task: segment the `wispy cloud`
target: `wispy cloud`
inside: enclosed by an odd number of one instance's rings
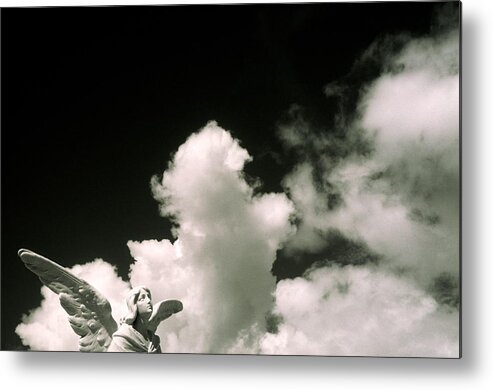
[[[288,242],[279,261],[295,261],[304,255],[319,252],[318,271],[311,271],[295,281],[280,281],[276,294],[276,311],[284,320],[277,334],[265,337],[263,350],[280,352],[283,348],[294,353],[303,353],[303,344],[312,345],[314,353],[393,355],[418,356],[458,356],[457,322],[459,255],[459,39],[456,14],[445,30],[443,19],[437,31],[429,36],[412,39],[404,35],[383,38],[371,46],[353,68],[353,75],[367,63],[378,64],[379,74],[372,80],[366,80],[358,86],[352,85],[353,107],[343,104],[334,128],[328,131],[310,127],[309,119],[298,116],[280,127],[279,134],[288,150],[294,150],[300,162],[285,178],[283,183],[297,209],[298,227],[296,235]],[[334,230],[376,254],[378,261],[372,256],[366,256],[368,264],[339,268],[329,265],[342,263],[333,259],[328,234]],[[299,318],[309,315],[299,302],[288,310],[283,305],[284,297],[308,290],[319,306],[310,315],[315,321],[302,323]],[[344,275],[345,284],[351,287],[342,300],[329,291],[337,275]],[[351,87],[332,82],[325,91],[329,96],[349,100],[344,94]],[[319,329],[328,329],[323,343]],[[363,342],[365,337],[378,341],[374,343]],[[344,310],[340,310],[337,302],[344,302]],[[400,324],[403,319],[408,322],[407,327]],[[361,283],[361,274],[368,283]],[[426,315],[414,316],[424,310]]]

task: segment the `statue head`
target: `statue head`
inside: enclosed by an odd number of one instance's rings
[[[127,305],[127,312],[121,321],[131,326],[134,323],[138,316],[149,319],[152,314],[153,308],[151,300],[151,295],[150,291],[147,287],[143,286],[139,286],[132,289],[127,295],[125,300]]]

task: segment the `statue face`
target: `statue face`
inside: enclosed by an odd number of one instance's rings
[[[153,306],[152,307],[151,297],[148,291],[141,289],[137,298],[137,302],[136,302],[138,314],[144,317],[148,317],[152,314]]]

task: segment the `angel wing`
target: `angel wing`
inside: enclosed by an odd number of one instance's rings
[[[183,309],[183,304],[178,300],[165,300],[158,302],[154,305],[153,312],[149,320],[148,328],[150,331],[155,332],[160,323],[172,315],[179,312]]]
[[[33,252],[22,248],[18,253],[25,266],[39,277],[40,281],[54,292],[59,295],[61,305],[68,315],[70,325],[76,334],[80,336],[79,345],[79,350],[85,352],[105,352],[111,342],[113,333],[117,330],[117,324],[111,314],[111,306],[107,299],[88,283],[74,275],[56,263]]]

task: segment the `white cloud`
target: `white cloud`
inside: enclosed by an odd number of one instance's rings
[[[340,268],[322,268],[294,280],[282,280],[277,286],[275,312],[284,318],[277,334],[266,334],[260,347],[264,353],[293,354],[410,356],[458,356],[458,311],[439,304],[427,292],[436,277],[445,273],[458,281],[459,257],[459,85],[458,65],[459,35],[456,29],[448,33],[409,41],[400,52],[381,57],[386,70],[377,78],[360,90],[357,112],[345,135],[344,150],[338,151],[339,139],[331,133],[315,133],[307,128],[307,122],[296,118],[293,124],[280,128],[281,138],[287,146],[301,148],[302,161],[284,179],[283,183],[295,205],[299,221],[297,233],[286,245],[285,253],[297,252],[316,253],[320,250],[330,251],[322,236],[335,228],[352,240],[360,241],[382,257],[378,265]],[[359,153],[361,143],[370,141],[372,148],[371,154]],[[340,198],[338,204],[332,208],[328,198],[334,195]],[[379,50],[371,49],[380,56],[385,52],[382,46]],[[336,152],[333,157],[326,152]]]
[[[168,242],[145,241],[141,243],[130,242],[129,247],[136,261],[130,275],[132,284],[144,283],[150,287],[155,299],[173,296],[184,301],[184,310],[168,325],[163,325],[159,331],[165,343],[164,349],[168,351],[193,352],[226,352],[246,330],[253,326],[265,327],[265,316],[272,307],[271,295],[275,289],[275,280],[270,271],[277,250],[292,230],[289,217],[293,210],[291,203],[284,194],[268,194],[256,196],[242,177],[241,171],[245,162],[250,159],[249,155],[228,132],[211,121],[207,126],[191,136],[178,150],[170,166],[163,174],[162,181],[155,177],[152,182],[154,196],[161,204],[161,214],[171,216],[177,223],[176,234],[179,238],[179,247]]]
[[[439,273],[448,272],[458,276],[459,264],[458,242],[459,222],[459,121],[458,31],[454,31],[442,35],[411,40],[396,54],[389,54],[383,61],[389,69],[362,90],[358,104],[357,118],[347,130],[347,145],[352,144],[363,128],[363,136],[372,141],[373,152],[369,157],[353,154],[339,160],[320,154],[320,146],[336,143],[332,134],[318,135],[311,141],[316,143],[306,158],[282,181],[296,206],[300,223],[296,237],[286,245],[291,250],[315,251],[324,246],[319,233],[335,228],[354,240],[363,241],[372,250],[384,256],[384,260],[391,267],[406,271],[426,287]],[[295,134],[309,135],[306,123],[298,118],[293,125],[280,129],[283,140],[289,144],[298,140]],[[328,198],[332,192],[341,197],[340,206],[329,208]],[[314,179],[315,170],[321,179],[316,183]]]
[[[303,354],[357,356],[413,356],[458,357],[458,313],[444,310],[428,295],[411,282],[375,268],[347,266],[342,268],[338,267],[326,267],[312,271],[304,278],[279,281],[276,292],[276,313],[282,316],[283,320],[276,334],[265,334],[261,342],[261,352],[269,354]]]
[[[367,227],[363,237],[378,240],[376,247],[391,258],[401,260],[401,265],[415,269],[419,279],[427,281],[441,272],[450,272],[457,275],[459,268],[458,242],[459,216],[459,91],[458,59],[459,37],[457,30],[442,36],[413,40],[395,57],[394,63],[401,66],[399,73],[385,74],[376,80],[361,101],[360,108],[362,114],[361,125],[375,134],[375,154],[371,162],[363,163],[368,167],[386,170],[387,177],[371,191],[364,191],[364,181],[371,173],[362,176],[357,189],[359,193],[352,201],[370,205],[379,195],[382,209],[374,214],[370,210],[368,223],[375,222],[371,229],[377,232],[372,235]],[[413,216],[431,215],[436,223],[424,225],[422,219],[409,218]],[[335,174],[340,176],[342,171],[353,168],[348,165]],[[375,194],[378,189],[382,191],[382,195]],[[386,187],[386,179],[391,185]],[[382,220],[383,216],[392,218]]]
[[[449,143],[453,140],[458,141],[459,111],[459,83],[458,74],[441,78],[428,69],[400,73],[396,75],[388,74],[383,76],[378,79],[363,100],[364,110],[362,126],[376,132],[376,146],[378,157],[386,161],[390,161],[394,158],[399,158],[404,144],[414,143],[426,148],[441,149],[443,140]]]

